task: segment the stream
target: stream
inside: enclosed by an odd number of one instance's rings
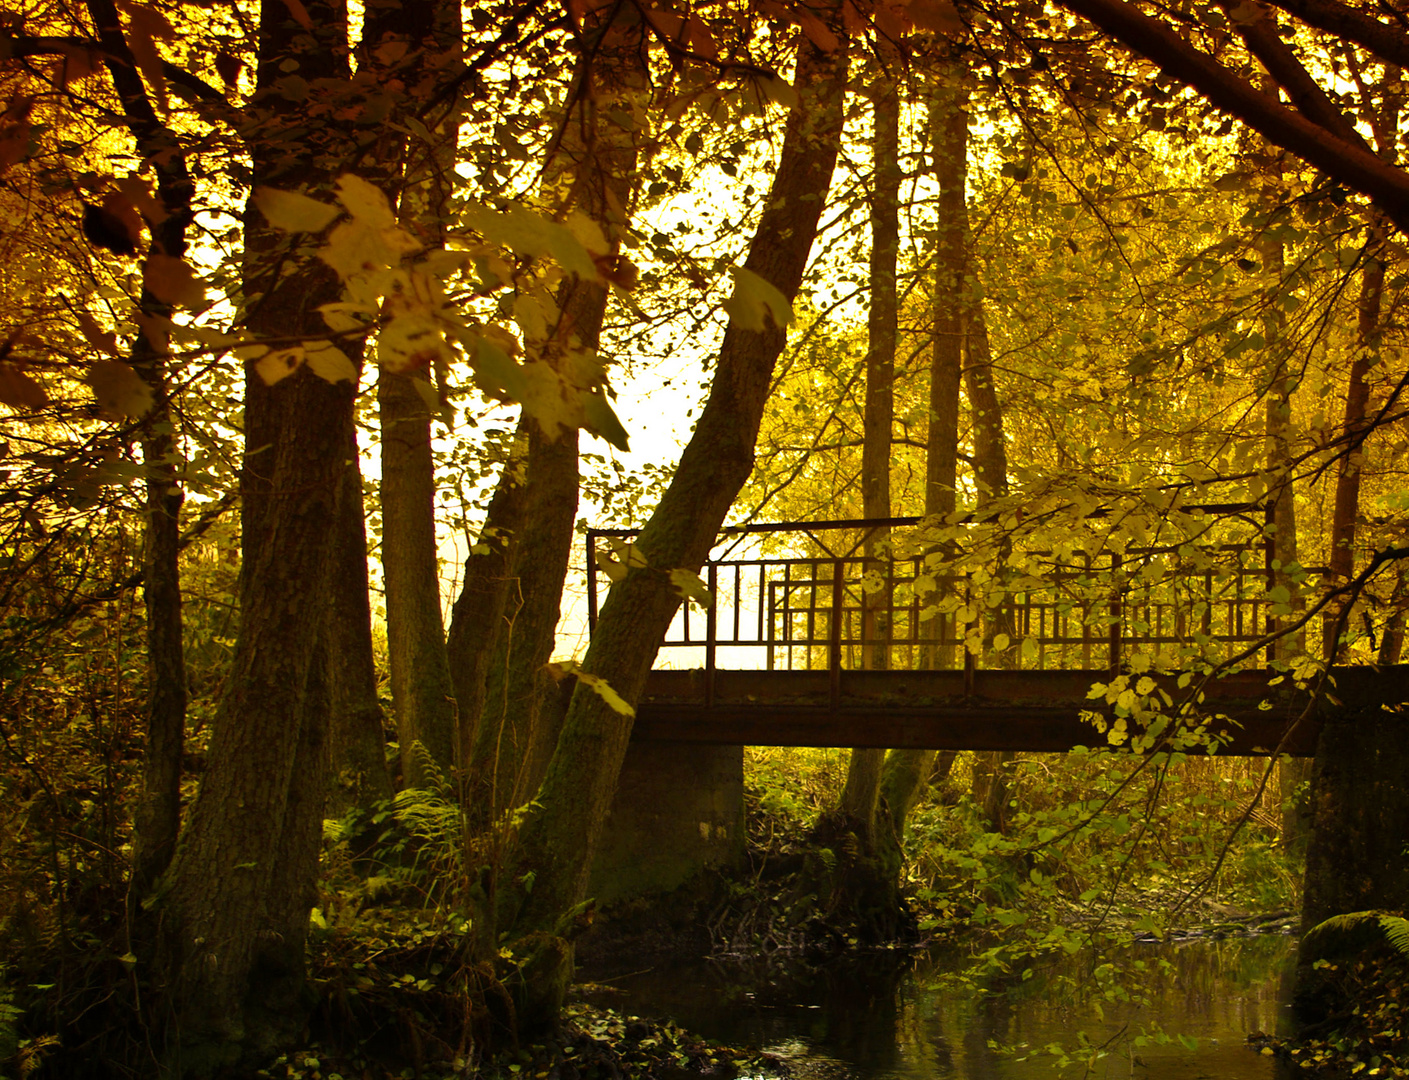
[[[846,1080],[1024,1080],[1059,1076],[1047,1046],[1075,1046],[1081,1032],[1094,1045],[1111,1040],[1108,1053],[1087,1073],[1075,1063],[1059,1075],[1090,1078],[1139,1077],[1160,1080],[1283,1080],[1289,1072],[1244,1043],[1248,1033],[1284,1030],[1297,939],[1282,932],[1135,945],[1114,960],[1121,964],[1145,963],[1125,984],[1149,997],[1144,1007],[1096,999],[1091,957],[1080,955],[1047,966],[1026,980],[1015,978],[999,994],[981,995],[945,982],[942,976],[963,966],[954,952],[912,956],[883,953],[842,957],[815,967],[792,961],[706,960],[664,964],[641,972],[594,973],[599,985],[586,991],[589,999],[636,1016],[670,1020],[713,1041],[760,1048],[787,1058],[797,1075]],[[1131,1045],[1130,1038],[1157,1028],[1191,1043]]]

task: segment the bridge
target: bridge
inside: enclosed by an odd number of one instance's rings
[[[1319,725],[1307,694],[1277,670],[1278,591],[1269,507],[1246,503],[1186,505],[1168,519],[1131,528],[1100,508],[1089,514],[1087,535],[1056,546],[1015,538],[1011,525],[966,521],[934,541],[919,518],[791,522],[727,529],[702,573],[709,600],[682,604],[638,708],[633,737],[636,742],[1041,751],[1063,751],[1117,740],[1138,746],[1141,729],[1198,731],[1183,749],[1236,754],[1314,754]],[[587,533],[589,624],[595,626],[604,573],[630,562],[633,531],[594,529]],[[1338,671],[1336,697],[1350,707],[1378,704],[1405,684],[1369,668]],[[1190,677],[1180,672],[1216,671],[1219,678]],[[1167,749],[1166,741],[1146,739],[1145,748]]]
[[[1097,508],[1057,529],[972,520],[936,529],[916,518],[790,522],[725,530],[702,573],[704,589],[677,614],[637,708],[631,744],[594,868],[591,891],[606,902],[678,887],[707,867],[739,866],[744,857],[743,748],[750,745],[1066,752],[1080,745],[1251,755],[1314,755],[1321,726],[1409,700],[1409,669],[1337,668],[1334,707],[1297,688],[1296,654],[1278,635],[1293,608],[1277,572],[1268,507],[1226,502],[1122,516]],[[635,559],[632,530],[598,530],[587,533],[589,624],[594,627],[605,580],[619,576]]]

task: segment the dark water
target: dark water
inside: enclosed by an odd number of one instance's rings
[[[1265,935],[1135,947],[1111,960],[1125,972],[1118,984],[1147,999],[1142,1005],[1109,998],[1090,958],[1080,956],[1049,966],[1025,981],[1014,977],[1000,993],[984,995],[946,984],[943,976],[962,965],[953,954],[913,958],[879,955],[837,960],[820,967],[784,963],[704,961],[664,966],[610,978],[610,990],[592,998],[628,1013],[671,1020],[710,1039],[776,1051],[791,1058],[802,1074],[861,1080],[1021,1080],[1058,1075],[1053,1056],[1042,1051],[1054,1043],[1075,1049],[1083,1032],[1090,1044],[1108,1043],[1105,1054],[1087,1070],[1085,1061],[1073,1061],[1059,1075],[1096,1078],[1133,1077],[1159,1080],[1280,1080],[1288,1074],[1271,1059],[1245,1046],[1247,1034],[1283,1030],[1296,942],[1290,935]],[[1191,1050],[1179,1041],[1134,1045],[1134,1039],[1159,1031],[1197,1041]]]

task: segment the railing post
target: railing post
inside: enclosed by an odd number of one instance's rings
[[[717,565],[710,561],[707,572],[707,586],[709,593],[709,605],[706,612],[705,698],[706,709],[713,708],[715,697],[716,647],[717,637]]]
[[[839,706],[841,675],[841,638],[842,608],[844,600],[844,565],[842,559],[835,559],[833,566],[833,578],[831,624],[829,628],[829,675],[831,707],[834,711]]]
[[[589,634],[595,630],[598,611],[597,600],[595,555],[596,547],[596,530],[588,529],[586,536],[585,545],[587,580],[587,594],[588,606]]]

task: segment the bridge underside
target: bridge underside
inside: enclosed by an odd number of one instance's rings
[[[1106,736],[1080,715],[1086,710],[1113,716],[1104,702],[1087,699],[1091,684],[1110,679],[1103,671],[712,671],[652,671],[636,715],[634,741],[730,745],[905,748],[1066,752],[1077,746],[1108,746]],[[1265,672],[1241,672],[1208,684],[1200,711],[1207,719],[1207,730],[1221,736],[1220,754],[1313,756],[1322,717],[1330,710],[1355,710],[1403,704],[1409,696],[1409,665],[1390,668],[1345,668],[1336,670],[1335,703],[1322,702],[1308,711],[1309,698],[1283,685],[1269,688]],[[1178,705],[1190,690],[1180,690],[1171,678],[1157,681]]]

